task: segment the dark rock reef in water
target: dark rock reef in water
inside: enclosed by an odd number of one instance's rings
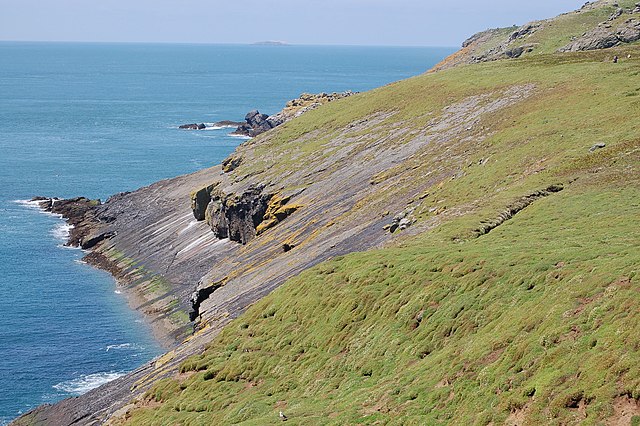
[[[100,206],[101,200],[91,200],[84,197],[80,197],[69,199],[64,199],[40,197],[36,197],[31,201],[37,201],[42,209],[48,212],[60,215],[66,219],[68,224],[71,225],[70,234],[68,241],[66,245],[79,247],[83,249],[90,249],[105,239],[110,238],[116,234],[113,232],[101,232],[92,225],[95,221],[95,207]]]
[[[188,130],[204,130],[206,127],[204,123],[194,123],[192,124],[187,124],[181,125],[180,124],[179,129]]]

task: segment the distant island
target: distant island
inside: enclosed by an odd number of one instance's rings
[[[282,41],[259,41],[261,42],[257,42],[253,43],[253,45],[266,46],[289,46],[290,44],[286,42]]]

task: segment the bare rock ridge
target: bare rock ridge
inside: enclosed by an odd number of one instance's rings
[[[474,231],[478,237],[487,234],[505,222],[513,218],[517,214],[526,208],[538,199],[543,198],[561,191],[564,189],[563,185],[556,184],[522,197],[512,204],[507,207],[505,211],[501,212],[496,219],[482,222],[480,227],[474,230]]]
[[[640,19],[634,18],[629,18],[620,23],[603,23],[594,28],[560,49],[561,52],[569,52],[604,49],[614,47],[622,44],[634,42],[640,40]]]
[[[254,137],[283,124],[307,112],[315,109],[324,104],[353,95],[355,92],[348,91],[339,93],[301,94],[299,98],[294,99],[288,102],[283,110],[273,115],[262,114],[257,110],[253,110],[246,114],[244,122],[222,121],[214,123],[213,127],[238,127],[231,135]],[[208,127],[203,123],[195,123],[178,126],[181,130],[203,130]]]

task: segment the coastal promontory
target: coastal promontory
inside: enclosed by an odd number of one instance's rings
[[[304,95],[275,117],[252,112],[241,127],[251,137],[220,165],[167,180],[99,202],[81,198],[62,201],[41,200],[45,208],[58,209],[75,226],[71,243],[85,246],[90,263],[113,272],[134,306],[152,320],[155,333],[169,345],[167,353],[128,375],[77,398],[39,408],[14,421],[14,425],[173,424],[321,424],[636,425],[640,420],[640,284],[638,270],[640,263],[640,204],[639,46],[634,32],[640,13],[635,2],[602,0],[553,19],[479,33],[432,71],[364,93],[344,95]],[[616,43],[591,42],[614,34]]]

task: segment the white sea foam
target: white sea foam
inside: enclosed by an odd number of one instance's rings
[[[71,249],[75,250],[80,248],[76,247],[65,246],[68,240],[73,226],[66,223],[60,223],[53,228],[50,233],[54,238],[61,242],[58,246],[58,248]],[[13,202],[30,209],[36,210],[41,213],[61,219],[64,217],[60,214],[52,213],[41,208],[39,203],[42,201],[24,200],[13,200]],[[58,200],[52,200],[53,204]]]
[[[30,209],[36,210],[40,213],[59,218],[63,217],[61,214],[53,213],[45,210],[40,207],[40,201],[26,200],[13,200],[13,202],[20,205]],[[52,203],[55,203],[56,200],[52,200]]]
[[[126,349],[131,348],[134,346],[130,343],[126,343],[122,344],[117,344],[109,345],[106,347],[106,351],[115,350]]]
[[[123,293],[119,290],[115,290],[114,293],[119,295]]]
[[[39,201],[27,200],[13,200],[14,203],[19,204],[28,208],[36,209],[40,210],[40,206]]]
[[[70,233],[70,232],[73,228],[73,225],[65,224],[67,223],[64,223],[57,225],[50,233],[57,239],[66,243],[69,237]]]
[[[216,126],[215,123],[202,123],[205,125],[205,129],[202,130],[219,130],[233,128],[233,129],[237,128],[237,126],[231,125]]]
[[[231,134],[233,133],[226,135],[228,136],[245,140],[253,139],[249,136],[241,135]]]
[[[93,374],[83,375],[75,379],[59,383],[53,386],[53,388],[59,391],[65,392],[69,394],[78,396],[83,394],[104,384],[114,380],[126,374],[123,372],[101,372]]]

